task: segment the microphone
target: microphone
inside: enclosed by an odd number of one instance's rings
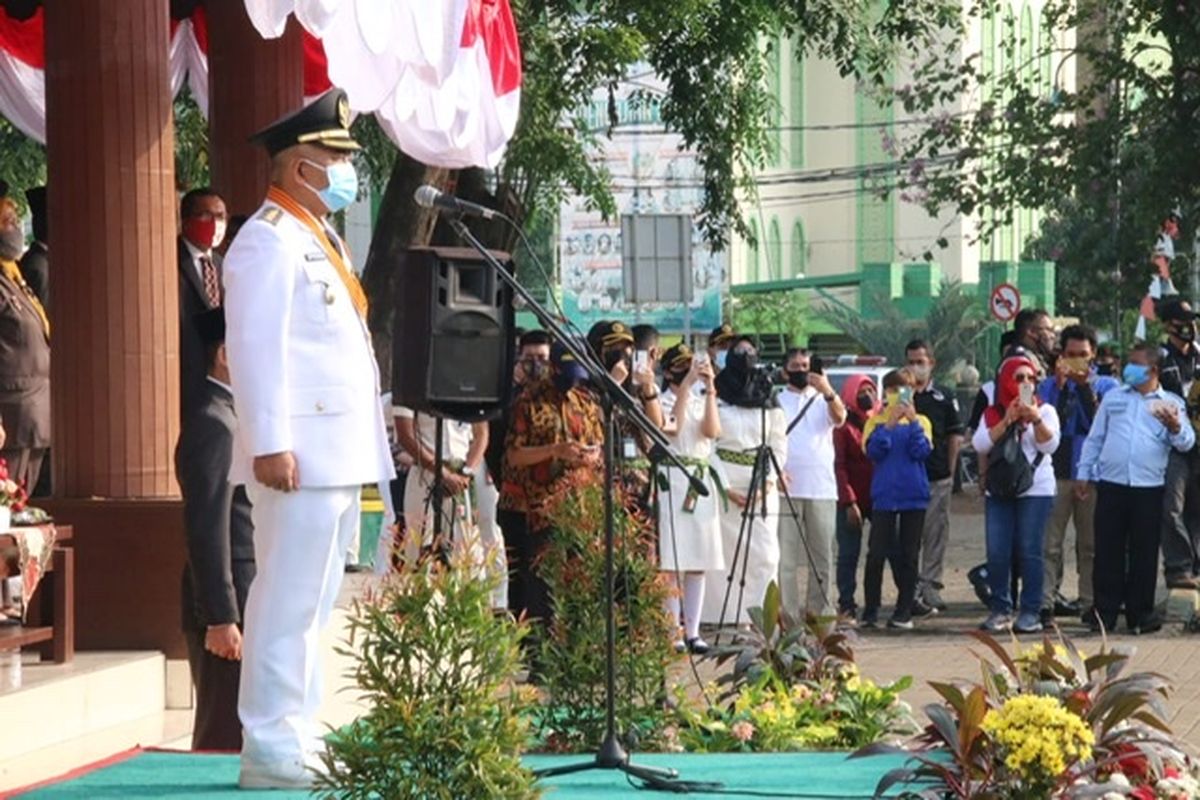
[[[431,185],[422,185],[414,192],[414,199],[418,206],[425,208],[434,208],[451,212],[464,216],[474,216],[486,219],[492,219],[501,216],[499,212],[479,204],[457,198],[442,191]]]

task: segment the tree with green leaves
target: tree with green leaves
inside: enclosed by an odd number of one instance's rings
[[[907,319],[897,305],[884,296],[872,296],[868,302],[873,313],[869,316],[843,304],[830,302],[818,312],[821,317],[857,341],[868,354],[885,356],[890,364],[905,364],[904,346],[915,338],[928,342],[937,356],[935,380],[942,384],[955,384],[954,373],[965,364],[974,364],[978,347],[982,339],[993,326],[986,318],[977,300],[964,291],[960,281],[945,280],[921,320]]]
[[[1048,212],[1037,237],[1027,244],[1025,257],[1053,259],[1060,266],[1058,300],[1066,312],[1111,325],[1117,309],[1133,307],[1146,290],[1151,273],[1149,258],[1162,218],[1178,206],[1188,226],[1200,215],[1200,158],[1193,141],[1200,122],[1200,4],[1143,0],[1048,0],[1029,20],[1015,12],[1032,8],[1004,0],[976,0],[958,29],[959,45],[930,53],[913,68],[912,81],[892,93],[911,117],[930,119],[893,144],[900,160],[928,167],[907,172],[901,183],[933,209],[951,208],[979,219],[981,238],[996,236],[1023,215],[1026,227],[1035,209]],[[1173,274],[1176,286],[1190,294],[1187,259],[1180,259]],[[951,110],[964,97],[974,103],[964,111]],[[981,32],[979,39],[967,40],[972,30]]]
[[[412,190],[422,183],[455,184],[458,195],[498,206],[520,225],[536,225],[549,232],[567,194],[579,195],[608,217],[616,213],[609,173],[594,151],[616,124],[615,89],[635,67],[652,71],[663,84],[662,92],[641,91],[633,101],[657,106],[666,129],[680,134],[684,148],[696,152],[704,189],[697,221],[707,241],[723,249],[735,230],[747,235],[740,208],[756,196],[755,176],[767,163],[776,101],[766,79],[771,45],[777,35],[799,43],[798,54],[826,59],[864,86],[888,86],[893,65],[932,48],[945,26],[957,24],[962,4],[948,0],[628,0],[512,0],[523,51],[524,76],[519,124],[502,163],[495,171],[465,170],[457,176],[427,168],[400,154],[389,175],[363,280],[376,305],[371,320],[380,366],[388,365],[395,267],[402,249],[450,234],[411,202]],[[590,127],[582,111],[607,90],[610,100],[610,127],[599,131]],[[476,230],[488,245],[510,251],[517,246],[515,235],[502,225],[479,225]],[[546,282],[543,277],[518,255],[518,276],[525,282]]]

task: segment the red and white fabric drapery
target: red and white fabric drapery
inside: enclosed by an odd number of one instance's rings
[[[244,0],[249,16],[260,34],[269,39],[283,34],[289,15],[294,15],[305,30],[321,40],[328,54],[328,74],[333,83],[345,89],[353,111],[375,114],[384,130],[403,151],[424,163],[452,168],[497,165],[517,124],[522,76],[521,53],[509,0]]]
[[[44,9],[39,7],[29,19],[19,20],[10,17],[0,6],[0,114],[26,134],[40,142],[45,142],[45,96]],[[172,21],[169,49],[170,83],[172,94],[177,95],[186,84],[201,110],[207,114],[208,106],[207,19],[204,7],[199,5],[189,18]],[[330,87],[324,50],[320,41],[304,32],[305,65],[304,78],[306,99],[317,96]]]
[[[304,91],[307,100],[336,84],[346,89],[354,112],[375,114],[384,130],[403,151],[426,164],[454,168],[497,165],[516,126],[520,95],[521,73],[520,51],[509,0],[244,0],[252,21],[264,37],[279,37],[293,12],[304,28]],[[0,114],[30,137],[45,142],[44,11],[40,6],[29,19],[15,20],[0,7]],[[169,56],[171,89],[177,95],[186,83],[200,108],[208,113],[208,26],[204,6],[198,5],[190,17],[172,22]]]

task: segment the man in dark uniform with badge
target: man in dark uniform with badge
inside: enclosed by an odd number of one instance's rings
[[[182,590],[183,623],[196,698],[192,745],[195,750],[240,750],[242,738],[237,706],[242,646],[241,625],[247,594],[255,573],[253,530],[250,504],[243,486],[234,486],[229,479],[237,424],[225,347],[225,320],[221,307],[201,313],[193,322],[205,350],[208,366],[207,379],[191,409],[183,418],[175,455],[175,469],[183,499],[187,555]]]
[[[345,555],[358,527],[361,485],[390,480],[394,474],[381,405],[378,372],[367,326],[367,298],[351,268],[347,247],[324,217],[348,206],[356,197],[358,181],[350,156],[359,148],[349,133],[350,111],[345,92],[334,88],[306,107],[253,136],[271,155],[271,183],[264,204],[244,225],[227,254],[223,269],[231,382],[239,421],[230,480],[245,484],[253,509],[257,574],[246,605],[239,711],[244,731],[240,784],[244,788],[311,788],[324,734],[315,717],[321,701],[319,634],[329,620],[343,577]]]
[[[934,385],[932,377],[936,361],[932,346],[923,340],[914,340],[907,344],[905,354],[907,366],[916,378],[914,402],[916,412],[928,418],[932,427],[932,451],[926,462],[930,491],[930,500],[926,511],[922,541],[919,593],[913,611],[915,617],[946,610],[946,606],[940,595],[946,550],[950,528],[950,500],[953,488],[953,477],[965,429],[960,416],[957,400],[950,394],[943,392]]]
[[[1161,544],[1164,578],[1169,589],[1200,590],[1200,522],[1198,518],[1200,463],[1195,451],[1181,452],[1171,449],[1165,480],[1163,524]],[[1161,347],[1160,379],[1163,389],[1186,400],[1192,396],[1193,386],[1200,371],[1200,346],[1197,342],[1196,314],[1187,300],[1175,297],[1163,301],[1156,311],[1168,337]],[[1189,408],[1189,417],[1196,417],[1197,409]]]

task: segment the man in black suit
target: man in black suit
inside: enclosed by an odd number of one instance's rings
[[[220,306],[223,301],[221,274],[221,259],[216,250],[224,238],[227,221],[225,202],[210,188],[204,187],[191,190],[182,197],[180,209],[181,232],[178,238],[180,362],[181,379],[180,390],[181,409],[184,416],[203,393],[207,370],[204,346],[194,322],[202,312]]]
[[[197,700],[192,748],[199,750],[239,750],[243,742],[237,709],[242,637],[240,628],[249,586],[255,573],[251,506],[243,486],[233,487],[228,477],[233,456],[233,440],[236,423],[224,343],[225,326],[223,310],[219,307],[203,313],[193,321],[208,358],[207,378],[190,410],[183,420],[175,454],[176,473],[183,498],[187,553],[182,592],[183,624]]]
[[[48,224],[46,201],[46,186],[30,188],[25,192],[32,220],[31,224],[33,239],[19,263],[21,273],[30,288],[44,307],[49,309]]]

